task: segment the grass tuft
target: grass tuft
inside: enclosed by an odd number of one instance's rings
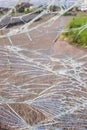
[[[87,46],[87,28],[85,28],[82,32],[82,28],[81,27],[87,24],[87,16],[83,16],[85,17],[81,17],[73,18],[66,27],[65,30],[65,31],[68,30],[69,30],[69,31],[62,33],[61,37],[59,37],[63,40],[67,40],[68,42],[81,47],[84,48],[86,48]],[[80,32],[82,33],[79,33]]]

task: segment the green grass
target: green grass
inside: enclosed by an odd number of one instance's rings
[[[87,29],[86,29],[80,33],[80,35],[77,34],[82,30],[80,29],[79,28],[81,27],[86,24],[87,24],[87,16],[83,16],[85,17],[81,17],[73,18],[69,23],[65,29],[65,30],[69,30],[70,28],[71,31],[63,33],[60,38],[64,40],[66,40],[70,43],[74,44],[83,48],[86,48],[87,46]],[[72,30],[73,28],[77,29],[78,28],[78,30]]]

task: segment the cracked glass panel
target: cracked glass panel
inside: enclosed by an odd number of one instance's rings
[[[0,3],[0,65],[0,129],[13,130],[87,130],[87,50],[87,46],[83,49],[74,45],[70,44],[66,41],[59,39],[63,32],[64,33],[70,32],[74,30],[78,32],[75,38],[77,39],[83,31],[87,29],[87,23],[86,23],[80,27],[67,29],[66,27],[71,19],[75,19],[76,15],[75,16],[76,11],[72,11],[72,16],[65,16],[70,10],[74,10],[78,7],[83,9],[83,2],[85,5],[87,1],[76,0],[78,1],[70,0],[44,0],[40,2],[39,0],[33,1],[35,0],[29,1],[27,0],[27,5],[25,1],[13,1],[15,2],[1,0]],[[33,2],[37,5],[36,7]]]

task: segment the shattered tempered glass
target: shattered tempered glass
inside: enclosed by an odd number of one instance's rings
[[[0,18],[0,124],[4,125],[9,130],[87,130],[87,53],[83,52],[80,55],[78,50],[71,55],[67,54],[69,50],[65,53],[56,49],[56,42],[58,41],[59,35],[63,32],[66,25],[70,19],[69,17],[63,17],[63,14],[73,8],[81,2],[79,1],[74,1],[68,7],[67,3],[70,0],[58,0],[60,7],[59,11],[52,12],[49,7],[55,3],[55,0],[51,0],[44,5],[38,8],[31,13],[20,15],[17,16],[15,7],[13,7]],[[22,24],[15,26],[11,26],[16,22],[20,22]],[[10,16],[13,9],[15,10],[15,16]],[[61,48],[66,48],[63,44]],[[87,26],[83,26],[82,29],[83,29]],[[17,4],[20,2],[19,0]],[[40,13],[36,12],[40,11]]]

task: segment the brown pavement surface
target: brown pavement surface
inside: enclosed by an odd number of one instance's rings
[[[37,29],[29,33],[32,39],[32,41],[28,39],[28,37],[24,34],[18,35],[11,37],[11,38],[13,45],[25,49],[33,50],[44,49],[44,48],[47,49],[47,48],[56,50],[56,51],[64,53],[68,55],[68,56],[77,57],[86,54],[86,50],[81,49],[74,46],[64,41],[59,41],[59,40],[54,43],[53,41],[57,35],[59,33],[57,32],[62,26],[63,28],[65,27],[67,23],[72,17],[63,17],[62,15],[62,17],[53,23],[52,26],[45,26],[38,28],[40,30],[37,30]],[[13,59],[13,65],[12,71],[9,71],[9,65],[5,63],[4,70],[1,70],[0,82],[4,81],[3,79],[8,77],[8,81],[9,81],[11,85],[14,85],[14,82],[16,86],[22,86],[23,82],[29,84],[30,82],[33,83],[31,80],[32,74],[25,73],[25,75],[22,75],[22,73],[18,75],[16,75],[17,71],[28,70],[32,69],[33,64],[31,64],[32,66],[28,68],[28,66],[23,66],[19,64],[17,65],[14,64],[15,63],[17,59],[13,58],[10,58],[11,62]],[[44,114],[38,109],[32,108],[34,107],[29,107],[28,105],[24,105],[12,104],[12,106],[16,112],[20,115],[30,124],[36,124],[39,122],[44,120],[45,118]],[[40,78],[39,77],[35,78],[34,79],[35,84],[26,86],[23,86],[24,87],[30,87],[31,90],[35,92],[40,93],[40,92],[58,81],[57,77],[53,75],[51,76],[46,75],[44,78],[44,76]],[[32,54],[23,50],[21,53],[28,57],[33,58],[42,58],[42,57],[38,55]],[[19,101],[27,99],[31,99],[36,97],[38,95],[31,94],[31,93],[28,95],[26,95],[23,97],[20,95]],[[7,39],[4,40],[0,39],[0,46],[3,47],[3,46],[5,47],[8,45],[12,45],[8,42],[10,41]],[[34,88],[38,88],[38,85],[34,85],[37,83],[43,84],[45,83],[50,85],[48,86],[40,86],[40,90]],[[7,86],[6,85],[0,86],[1,88],[6,87],[9,87],[9,83]],[[12,56],[12,52],[8,52],[10,51],[7,49],[7,53]],[[42,50],[40,51],[46,53],[44,54],[49,54],[48,50],[46,51],[42,51]],[[6,58],[4,54],[3,57],[1,55],[0,58],[5,59],[3,58],[7,59],[7,56]],[[36,23],[34,23],[33,26],[37,24],[41,24],[38,22]],[[8,96],[3,94],[5,93],[0,93],[3,96]],[[3,72],[5,71],[6,68],[7,73]],[[20,56],[18,60],[20,61],[21,57],[20,59]],[[28,64],[25,60],[24,63],[26,63]],[[14,58],[15,54],[13,54],[13,56]],[[28,116],[31,115],[31,117]],[[35,119],[36,116],[36,121]],[[44,65],[44,62],[43,63]]]
[[[74,45],[70,44],[66,41],[64,41],[59,40],[54,44],[54,48],[57,52],[58,51],[62,53],[64,53],[69,56],[74,57],[79,57],[84,55],[87,54],[87,49],[83,49],[79,48]]]

